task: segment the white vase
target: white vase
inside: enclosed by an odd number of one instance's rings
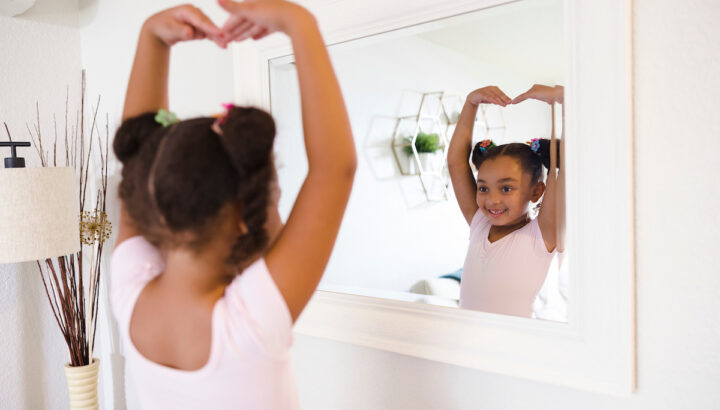
[[[442,159],[443,161],[442,152],[419,152],[418,155],[423,172],[439,172],[442,168]],[[420,169],[414,155],[412,154],[407,155],[408,173],[410,175],[415,175],[420,174]]]
[[[433,173],[441,171],[443,156],[442,158],[441,152],[436,151],[431,153],[419,153],[419,157],[420,163],[424,172],[429,173]],[[418,168],[417,172],[418,174],[420,170]]]
[[[65,370],[69,392],[70,404],[70,410],[97,410],[99,407],[97,390],[98,380],[99,360],[94,358],[90,365],[75,367],[65,364]]]

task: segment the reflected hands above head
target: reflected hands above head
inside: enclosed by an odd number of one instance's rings
[[[517,104],[528,99],[533,99],[545,102],[549,104],[558,103],[562,104],[564,99],[564,86],[549,86],[538,84],[534,84],[529,90],[513,99],[511,104]]]
[[[477,106],[477,105],[485,103],[500,105],[504,107],[513,102],[502,90],[495,86],[488,86],[476,90],[470,93],[467,98],[467,102]]]

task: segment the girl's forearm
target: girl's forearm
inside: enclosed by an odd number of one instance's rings
[[[168,74],[170,54],[170,47],[161,41],[144,25],[141,31],[134,61],[128,85],[122,118],[123,120],[148,112],[168,107]]]
[[[468,101],[466,101],[459,116],[448,150],[448,167],[463,170],[469,167],[468,161],[472,146],[472,138],[478,106]]]
[[[301,98],[303,126],[310,173],[319,172],[354,170],[356,166],[356,154],[349,121],[342,95],[324,43],[316,22],[312,15],[303,13],[297,18],[293,19],[288,31],[295,55]]]
[[[469,156],[472,149],[472,135],[478,106],[468,101],[466,101],[458,120],[448,151],[448,167],[454,192],[459,206],[468,224],[470,224],[472,219],[478,208],[475,200],[476,190],[476,185],[473,173],[469,163]]]

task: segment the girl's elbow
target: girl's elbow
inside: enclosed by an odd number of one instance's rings
[[[357,156],[354,152],[353,154],[348,160],[345,166],[344,174],[350,178],[354,178],[358,165]]]

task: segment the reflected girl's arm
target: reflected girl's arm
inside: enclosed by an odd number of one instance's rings
[[[478,208],[476,197],[477,185],[468,161],[472,150],[472,138],[478,106],[482,103],[490,103],[505,106],[511,102],[510,98],[505,95],[500,89],[494,86],[488,86],[474,91],[469,94],[461,112],[448,150],[448,167],[453,187],[458,204],[468,224],[470,224]]]
[[[559,193],[564,190],[564,166],[558,170],[558,144],[563,142],[555,139],[555,103],[563,104],[564,96],[564,89],[561,85],[553,87],[535,84],[526,92],[513,99],[513,104],[529,99],[533,99],[546,102],[551,105],[552,124],[550,148],[550,165],[546,182],[546,186],[541,208],[538,217],[538,224],[548,251],[552,251],[558,248],[559,231],[564,229],[564,224],[560,229],[558,225],[560,213],[564,222],[564,194]]]

